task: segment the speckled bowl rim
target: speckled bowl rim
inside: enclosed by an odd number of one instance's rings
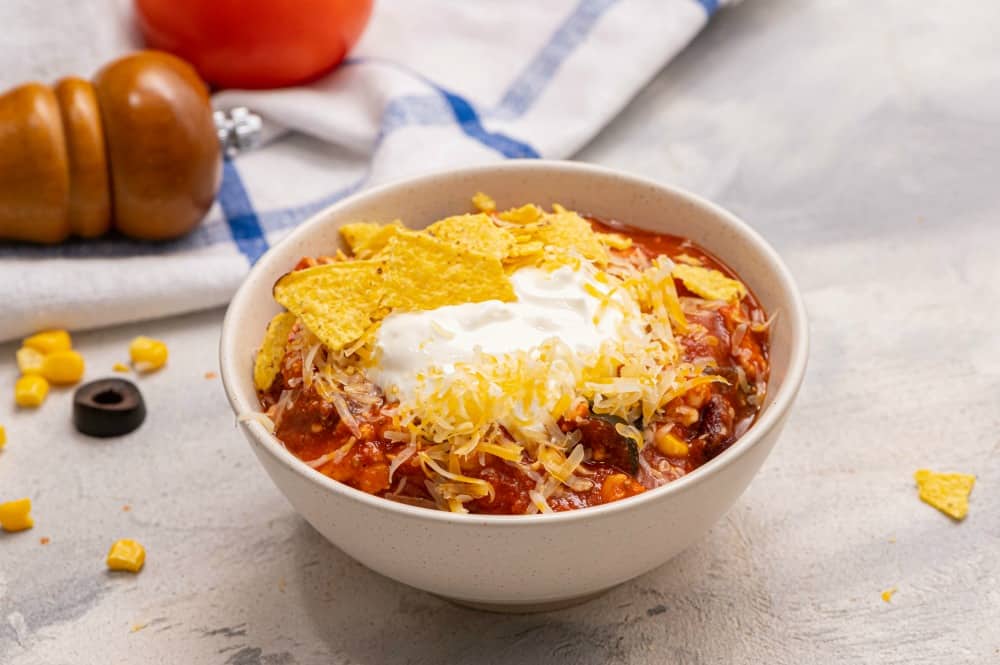
[[[772,401],[751,428],[726,451],[685,476],[644,493],[607,504],[562,512],[521,515],[460,514],[407,505],[363,492],[317,472],[298,459],[258,422],[250,421],[241,424],[271,456],[308,481],[346,498],[378,509],[419,520],[500,527],[539,528],[578,521],[595,520],[635,509],[649,502],[665,501],[669,496],[683,492],[735,463],[777,426],[792,405],[803,379],[808,357],[808,325],[805,307],[794,279],[776,251],[750,226],[728,211],[690,192],[646,178],[607,168],[578,162],[539,160],[510,160],[496,164],[441,170],[375,187],[344,199],[313,215],[267,252],[250,271],[251,275],[279,257],[281,247],[335,217],[341,208],[384,196],[402,189],[415,190],[441,179],[508,171],[554,170],[562,173],[604,177],[626,181],[631,185],[659,189],[721,219],[747,244],[751,245],[766,259],[769,278],[777,281],[789,298],[780,311],[791,323],[791,348],[786,375]],[[247,309],[248,301],[261,295],[248,291],[249,274],[232,299],[225,316],[220,337],[220,360],[221,376],[228,400],[236,414],[256,411],[260,405],[245,403],[234,388],[239,372],[249,372],[249,368],[231,353],[229,340],[240,333],[241,327],[237,317]]]

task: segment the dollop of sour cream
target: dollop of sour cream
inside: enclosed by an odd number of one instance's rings
[[[493,300],[442,307],[426,311],[393,313],[384,319],[376,335],[374,361],[367,371],[368,375],[390,398],[404,400],[413,399],[419,375],[436,366],[446,373],[454,370],[455,364],[471,362],[479,352],[499,356],[517,351],[529,351],[555,336],[579,355],[595,352],[605,340],[615,337],[626,316],[633,321],[638,320],[638,308],[635,302],[621,291],[611,294],[616,306],[602,306],[602,299],[590,293],[585,285],[601,294],[607,294],[608,286],[599,283],[583,270],[562,267],[552,272],[537,268],[522,268],[510,276],[517,299],[514,303]]]

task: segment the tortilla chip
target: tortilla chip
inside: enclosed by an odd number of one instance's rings
[[[282,312],[273,317],[269,323],[261,346],[256,355],[254,367],[254,382],[257,389],[262,391],[270,388],[280,369],[281,361],[284,355],[287,342],[290,333],[297,320],[296,316],[288,312]]]
[[[459,247],[479,252],[503,260],[516,244],[516,239],[509,231],[499,228],[487,214],[469,214],[446,218],[436,222],[424,230],[431,235]]]
[[[289,273],[280,278],[274,287],[274,299],[299,318],[306,327],[330,350],[339,350],[365,333],[378,313],[385,294],[384,270],[386,264],[380,260],[357,260],[327,264]]]
[[[489,196],[482,192],[477,192],[472,198],[472,203],[475,209],[481,212],[494,212],[496,209],[496,202]]]
[[[607,250],[593,230],[589,222],[576,213],[560,209],[558,212],[544,215],[540,221],[513,229],[514,235],[518,238],[519,244],[527,244],[539,242],[546,247],[555,247],[557,255],[570,255],[575,253],[600,264],[606,263],[608,258]]]
[[[922,469],[915,472],[914,476],[919,492],[919,498],[954,519],[959,521],[965,518],[968,512],[968,499],[975,482],[975,476],[961,473],[940,473]]]
[[[516,296],[498,258],[465,249],[423,233],[403,231],[391,238],[384,252],[379,256],[385,260],[384,283],[384,306],[405,311],[428,310],[443,306],[497,299],[508,302],[516,300]]]
[[[533,204],[529,203],[519,208],[513,208],[503,212],[498,215],[500,219],[511,223],[520,224],[529,224],[537,221],[543,216],[543,211]]]
[[[340,229],[341,236],[355,257],[363,259],[370,258],[384,248],[390,238],[404,227],[398,219],[388,224],[383,224],[362,222],[343,225]]]
[[[717,270],[686,264],[676,264],[671,272],[673,276],[681,281],[688,290],[706,299],[722,301],[735,302],[747,295],[747,288],[740,282],[726,276]]]
[[[544,245],[541,241],[525,241],[523,242],[519,242],[512,247],[508,254],[508,258],[513,259],[535,255],[543,253]]]
[[[631,248],[634,245],[632,239],[624,235],[617,233],[596,233],[597,239],[608,248],[618,250],[623,250]]]

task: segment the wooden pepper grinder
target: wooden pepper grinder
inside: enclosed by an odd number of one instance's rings
[[[178,237],[196,227],[212,204],[221,175],[220,139],[225,143],[232,126],[224,129],[225,113],[214,117],[207,88],[191,66],[170,54],[145,50],[109,63],[89,82],[79,78],[64,78],[53,87],[31,82],[0,95],[0,238],[41,243],[58,243],[73,235],[91,239],[114,228],[133,239],[160,240]]]

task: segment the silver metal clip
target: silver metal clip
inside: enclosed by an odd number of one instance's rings
[[[262,119],[245,107],[235,107],[228,110],[214,110],[213,117],[220,146],[227,158],[232,158],[242,152],[256,147],[260,141],[262,129]]]

